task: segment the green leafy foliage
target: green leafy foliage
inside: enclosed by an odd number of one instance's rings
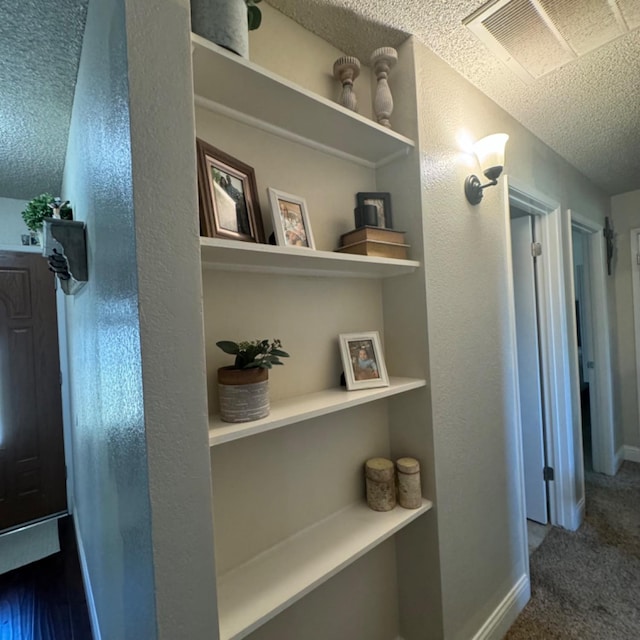
[[[40,231],[43,226],[43,221],[45,217],[52,217],[53,213],[51,205],[61,205],[61,198],[54,198],[51,194],[45,193],[34,198],[28,203],[26,208],[21,214],[26,225],[31,231]],[[62,219],[72,220],[72,209],[65,203],[60,208],[60,215]]]
[[[262,15],[260,9],[255,5],[262,0],[245,0],[247,5],[248,17],[248,30],[254,30],[259,28],[261,24],[262,19]]]
[[[256,340],[237,343],[230,341],[219,341],[215,344],[226,353],[235,356],[234,368],[239,369],[262,368],[270,369],[275,365],[283,365],[279,358],[289,357],[288,353],[282,350],[282,345],[280,339],[274,339],[270,342],[267,338],[263,340]]]

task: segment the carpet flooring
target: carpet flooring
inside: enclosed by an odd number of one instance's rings
[[[507,634],[505,640],[640,640],[640,464],[626,462],[614,478],[591,472],[586,473],[586,520],[576,533],[554,527],[539,548],[530,556],[532,598]]]

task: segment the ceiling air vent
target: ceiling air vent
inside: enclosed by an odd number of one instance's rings
[[[498,57],[523,80],[528,83],[617,38],[640,26],[640,2],[636,0],[494,0],[481,8],[462,22]]]

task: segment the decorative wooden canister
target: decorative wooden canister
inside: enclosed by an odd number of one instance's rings
[[[393,509],[396,505],[396,498],[395,475],[394,465],[392,461],[384,458],[373,458],[366,461],[365,466],[366,485],[367,503],[370,508],[377,511],[388,511]]]
[[[420,472],[419,462],[415,458],[404,457],[397,460],[396,463],[398,482],[398,502],[403,508],[412,509],[416,509],[420,507],[422,503]]]

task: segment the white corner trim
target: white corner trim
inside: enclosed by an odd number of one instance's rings
[[[501,640],[505,635],[529,600],[530,598],[530,583],[528,574],[523,574],[521,577],[475,635],[472,640]]]
[[[93,640],[101,640],[101,636],[93,594],[89,578],[87,562],[82,539],[78,527],[75,512],[72,515],[80,564],[86,601],[91,625]]]
[[[640,463],[640,447],[625,445],[624,448],[624,460]]]
[[[617,450],[615,454],[614,465],[614,476],[619,471],[621,466],[625,459],[625,446],[623,445]]]
[[[583,496],[578,503],[574,511],[574,528],[571,530],[576,532],[584,521],[585,517],[585,497]]]

